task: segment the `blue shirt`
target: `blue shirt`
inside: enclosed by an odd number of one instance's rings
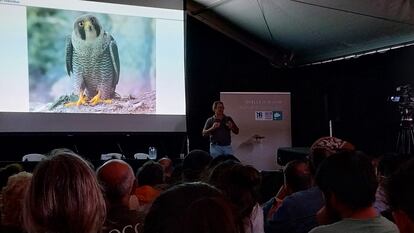
[[[318,187],[313,187],[303,191],[297,192],[289,196],[284,199],[281,205],[275,213],[270,221],[265,224],[265,233],[308,233],[312,229],[318,225],[316,219],[316,213],[324,206],[324,201],[323,194]]]

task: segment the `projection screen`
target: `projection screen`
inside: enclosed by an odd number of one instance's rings
[[[59,1],[53,0],[0,0],[0,106],[0,132],[186,132],[185,82],[184,61],[184,14],[182,1],[109,1],[104,2],[72,0]]]

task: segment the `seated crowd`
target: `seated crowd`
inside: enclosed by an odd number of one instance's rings
[[[333,137],[324,137],[316,140],[307,159],[291,161],[283,169],[284,182],[277,193],[266,202],[260,204],[261,173],[252,166],[241,163],[235,156],[225,155],[212,158],[207,152],[200,150],[191,151],[180,164],[176,165],[168,158],[162,158],[158,161],[148,161],[135,171],[126,161],[113,159],[96,168],[80,156],[67,149],[57,149],[47,155],[45,160],[38,163],[32,174],[24,171],[20,164],[12,164],[0,169],[1,190],[0,195],[0,232],[23,233],[210,233],[305,233],[344,232],[414,233],[414,186],[410,185],[414,177],[414,159],[405,159],[392,154],[373,159],[358,150],[349,142]]]

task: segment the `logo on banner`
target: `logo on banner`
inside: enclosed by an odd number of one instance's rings
[[[275,120],[283,120],[283,116],[282,111],[256,111],[255,114],[255,120],[259,121],[264,120],[270,120],[268,121]]]
[[[283,120],[283,116],[282,111],[273,111],[273,120]]]
[[[273,118],[273,112],[271,111],[256,111],[255,114],[255,120],[272,120]]]

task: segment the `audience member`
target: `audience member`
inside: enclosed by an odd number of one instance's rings
[[[186,183],[174,186],[161,194],[154,202],[145,220],[144,229],[144,233],[234,233],[244,233],[237,223],[239,222],[232,213],[231,209],[219,190],[205,183],[196,182],[194,183]]]
[[[180,164],[175,165],[172,173],[170,178],[169,185],[174,185],[179,184],[183,182],[182,167],[182,163],[178,163]]]
[[[311,187],[312,182],[308,163],[303,160],[295,160],[290,162],[285,166],[284,171],[284,183],[275,197],[271,198],[270,200],[263,204],[262,208],[264,213],[265,221],[266,226],[268,221],[272,219],[275,212],[281,204],[284,198],[296,192],[300,191],[305,190]]]
[[[105,220],[106,212],[105,202],[94,172],[83,159],[76,155],[71,153],[62,153],[51,157],[39,163],[34,171],[32,181],[26,197],[23,209],[23,219],[26,229],[30,233],[43,233],[47,232],[60,233],[99,233]]]
[[[47,155],[48,156],[53,156],[58,154],[67,153],[75,154],[76,153],[72,150],[68,148],[54,148],[56,149],[52,149]]]
[[[49,157],[51,157],[55,155],[64,154],[75,154],[76,156],[76,153],[72,150],[71,149],[62,147],[63,148],[58,148],[52,149],[49,153],[45,154]],[[84,159],[84,160],[92,170],[95,170],[95,165],[88,159]]]
[[[1,232],[16,233],[21,232],[25,232],[22,225],[22,215],[23,203],[25,196],[30,184],[32,177],[31,173],[24,172],[20,172],[20,173],[10,176],[8,180],[7,184],[2,190],[2,196],[1,203],[2,201],[1,210]]]
[[[223,184],[221,179],[227,174],[228,174],[230,169],[237,164],[239,164],[241,163],[233,160],[227,160],[220,163],[213,167],[209,173],[202,180],[216,187],[218,187]]]
[[[138,170],[136,176],[138,185],[133,192],[138,199],[140,208],[140,212],[141,211],[147,212],[149,209],[152,203],[160,194],[163,188],[164,180],[163,167],[157,162],[152,161],[148,161],[142,165]]]
[[[221,163],[226,161],[229,160],[235,161],[240,163],[240,160],[236,157],[233,155],[219,155],[219,156],[212,158],[212,160],[210,162],[207,167],[209,171],[210,174],[214,167]]]
[[[388,182],[385,187],[387,195],[387,199],[392,211],[393,218],[399,229],[400,233],[414,233],[414,187],[412,183],[414,179],[414,159],[409,159],[406,163],[402,164],[400,168],[391,176]]]
[[[164,157],[160,159],[159,158],[158,163],[163,167],[164,177],[164,182],[168,184],[170,184],[171,180],[171,177],[174,169],[173,167],[173,163],[171,159],[166,157]]]
[[[130,165],[123,161],[115,159],[105,162],[102,166],[97,169],[97,176],[98,180],[102,186],[107,208],[107,216],[103,228],[103,233],[118,232],[128,233],[129,232],[134,233],[142,232],[142,227],[144,220],[144,214],[135,210],[130,210],[129,205],[131,194],[135,181],[135,175]]]
[[[391,175],[393,173],[397,170],[399,166],[402,161],[401,157],[396,154],[387,154],[379,158],[376,170],[377,179],[379,184],[376,194],[376,200],[374,204],[374,208],[380,213],[387,218],[392,219],[392,216],[387,202],[385,193],[384,186],[388,179]]]
[[[238,216],[243,219],[244,225],[244,231],[247,233],[260,233],[264,232],[263,226],[264,222],[262,210],[258,203],[259,197],[259,188],[261,180],[260,173],[254,168],[250,166],[246,166],[231,160],[217,165],[210,174],[208,182],[223,191],[223,192],[236,208]]]
[[[208,152],[201,150],[191,150],[188,155],[184,158],[182,166],[182,177],[184,182],[187,182],[200,181],[205,173],[208,165],[212,159]]]
[[[11,163],[13,164],[9,164],[4,167],[0,169],[0,190],[5,186],[6,186],[9,177],[13,175],[23,171],[23,166],[17,163]]]
[[[265,227],[265,233],[306,233],[313,228],[318,225],[316,218],[316,213],[323,207],[324,203],[323,195],[319,188],[315,186],[310,187],[312,188],[294,193],[285,198],[274,214],[272,218]],[[354,146],[350,143],[341,139],[334,137],[321,137],[312,144],[309,159],[309,166],[312,178],[315,174],[320,164],[329,156],[339,151],[346,150],[354,150]]]
[[[373,205],[375,199],[375,195],[378,185],[373,166],[370,159],[364,154],[360,152],[350,151],[343,151],[326,158],[321,165],[317,173],[315,178],[317,186],[321,189],[324,195],[325,201],[322,218],[328,222],[332,219],[336,219],[339,217],[340,221],[327,225],[317,227],[310,231],[310,233],[323,233],[327,232],[346,233],[350,232],[355,233],[375,232],[378,233],[398,233],[397,227],[391,222],[377,213]]]
[[[13,164],[9,164],[4,167],[0,168],[0,190],[1,190],[7,185],[8,179],[9,177],[22,171],[23,171],[23,167],[20,164],[16,163],[11,163]],[[3,208],[3,202],[0,201],[0,210],[4,209]],[[0,199],[2,199],[2,192],[0,192]]]
[[[202,197],[202,198],[192,203],[187,209],[185,213],[183,233],[240,233],[239,229],[236,222],[232,208],[229,203],[222,197]]]

